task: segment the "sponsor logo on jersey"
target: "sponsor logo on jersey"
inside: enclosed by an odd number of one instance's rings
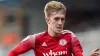
[[[40,46],[47,46],[47,45],[44,41],[43,44]]]
[[[63,46],[64,46],[68,43],[67,42],[65,39],[61,39],[60,41],[59,39],[59,44]]]
[[[58,51],[54,52],[51,50],[50,49],[49,53],[43,53],[43,56],[56,56],[63,55],[67,55],[67,50],[63,51]]]

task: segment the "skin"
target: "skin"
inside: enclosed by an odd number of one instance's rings
[[[63,29],[65,21],[65,12],[64,14],[61,10],[60,12],[55,12],[51,14],[53,15],[50,15],[47,19],[46,17],[46,22],[48,26],[48,31],[49,35],[54,37],[59,36]]]
[[[90,54],[90,56],[100,56],[99,48],[97,48],[93,50]]]
[[[51,16],[46,18],[46,22],[48,26],[48,31],[49,35],[54,37],[59,36],[63,29],[65,21],[65,13],[64,13],[60,11],[61,12],[56,12],[52,13],[52,15]],[[100,56],[99,49],[97,49],[99,48],[95,49],[91,52],[89,56]]]

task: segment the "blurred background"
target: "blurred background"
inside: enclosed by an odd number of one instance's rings
[[[6,56],[8,51],[17,44],[28,35],[30,35],[46,30],[47,26],[45,22],[44,9],[45,4],[49,1],[52,1],[50,0],[0,0],[0,56]],[[99,45],[100,41],[100,0],[55,0],[58,1],[63,2],[67,9],[66,20],[66,21],[64,29],[67,29],[73,31],[78,37],[78,38],[80,41],[82,45],[83,49],[84,56],[88,56],[91,51],[96,48],[100,48],[100,43]],[[20,55],[21,56],[33,56],[34,54],[32,50],[24,54]]]

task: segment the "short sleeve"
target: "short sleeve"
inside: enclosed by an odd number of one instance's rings
[[[83,52],[82,47],[79,40],[75,34],[73,33],[71,33],[72,41],[71,39],[72,47],[72,52],[75,53],[81,51],[79,52]]]

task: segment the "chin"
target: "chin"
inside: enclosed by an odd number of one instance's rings
[[[61,30],[55,32],[58,34],[59,34],[63,31]]]

